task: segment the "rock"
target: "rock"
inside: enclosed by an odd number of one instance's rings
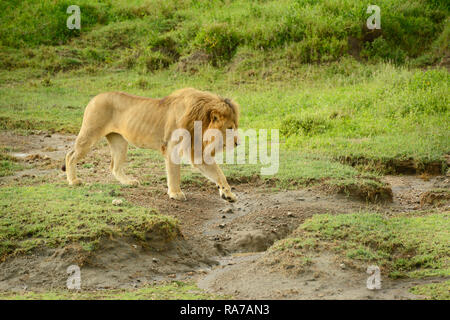
[[[154,263],[158,263],[159,261],[160,260],[156,258],[152,258],[152,260]]]
[[[287,216],[290,217],[294,217],[293,213],[291,212],[287,212]]]
[[[339,265],[341,269],[345,269],[346,267],[347,266],[343,263],[342,263]]]
[[[229,208],[225,210],[225,213],[233,213],[233,209],[231,208]]]
[[[225,226],[225,224],[223,223],[221,224],[219,224],[219,228],[224,228]]]
[[[121,206],[119,205],[123,204],[123,200],[119,199],[114,199],[113,201],[112,199],[112,204],[116,206]]]

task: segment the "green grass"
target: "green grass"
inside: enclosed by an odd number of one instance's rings
[[[0,300],[201,300],[224,299],[228,297],[214,295],[206,293],[191,283],[186,283],[177,281],[166,284],[151,286],[146,286],[142,288],[129,290],[112,290],[90,291],[71,291],[67,290],[36,292],[29,292],[16,294],[6,293],[0,293]]]
[[[438,276],[450,277],[449,254],[450,214],[446,213],[418,215],[406,214],[388,218],[384,217],[380,214],[370,213],[364,213],[333,215],[316,215],[306,221],[289,238],[276,242],[270,250],[288,250],[302,254],[324,250],[328,250],[336,253],[351,266],[363,269],[369,265],[375,264],[380,267],[382,274],[388,275],[393,278],[408,277],[412,278]]]
[[[78,133],[84,108],[92,96],[104,91],[117,90],[153,97],[162,97],[181,87],[192,86],[232,97],[242,105],[241,128],[280,129],[281,148],[287,150],[298,150],[307,155],[342,161],[362,160],[368,170],[387,171],[394,160],[414,160],[419,168],[434,162],[442,164],[442,170],[446,170],[444,156],[450,149],[449,116],[449,93],[450,76],[446,70],[439,69],[424,71],[399,68],[386,64],[368,66],[350,59],[344,61],[323,66],[304,66],[297,69],[296,74],[285,74],[281,79],[282,68],[272,80],[244,78],[236,85],[241,72],[205,66],[197,75],[179,74],[174,68],[143,77],[133,72],[101,73],[94,75],[70,73],[52,77],[50,87],[39,80],[29,79],[19,71],[5,73],[0,71],[0,77],[4,84],[0,86],[0,93],[3,98],[0,104],[0,128],[19,131],[42,130]],[[142,83],[149,84],[143,88]]]
[[[7,175],[12,175],[14,172],[22,170],[24,167],[22,164],[18,163],[17,159],[9,155],[9,148],[0,147],[0,177],[9,176]]]
[[[333,161],[326,157],[309,157],[298,152],[287,150],[281,150],[280,155],[278,172],[274,175],[261,175],[261,168],[270,166],[259,163],[255,164],[249,164],[247,148],[245,164],[221,164],[222,169],[228,180],[234,183],[245,183],[251,181],[265,183],[279,189],[292,189],[300,187],[318,185],[331,191],[359,197],[364,200],[372,201],[385,200],[389,193],[389,189],[385,183],[381,182],[379,175],[372,173],[362,173],[353,167]],[[143,184],[161,183],[166,180],[164,160],[158,151],[141,149],[131,147],[128,156],[131,175],[136,175],[135,171],[143,167],[155,169],[151,175],[145,175],[141,181]],[[182,183],[200,186],[204,185],[206,179],[202,174],[195,170],[190,165],[184,164],[182,168]],[[225,153],[222,158],[225,159]]]
[[[95,185],[88,187],[73,188],[60,184],[44,184],[38,186],[4,187],[0,188],[0,258],[8,255],[26,252],[41,246],[54,247],[62,246],[72,243],[78,243],[87,249],[94,249],[100,238],[109,236],[113,237],[130,236],[144,242],[148,233],[159,233],[169,241],[179,233],[177,221],[167,216],[158,215],[155,211],[125,203],[120,206],[113,206],[111,202],[120,195],[120,187],[108,185]]]
[[[424,296],[428,300],[450,300],[450,280],[446,280],[448,281],[444,281],[437,283],[433,283],[424,285],[416,286],[410,289],[413,294]]]

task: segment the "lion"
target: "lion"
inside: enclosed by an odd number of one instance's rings
[[[126,175],[124,172],[128,143],[143,148],[160,150],[165,160],[167,179],[168,194],[171,199],[180,200],[187,200],[180,187],[180,165],[171,160],[170,156],[176,144],[171,138],[173,132],[178,129],[186,129],[193,137],[194,121],[201,121],[202,127],[202,136],[207,129],[216,129],[225,135],[226,130],[231,130],[235,133],[233,149],[240,142],[237,133],[239,114],[239,105],[228,98],[223,98],[215,94],[190,88],[185,88],[174,92],[168,96],[161,99],[156,99],[137,96],[121,92],[108,92],[97,95],[89,102],[85,110],[81,128],[74,145],[73,149],[68,152],[65,159],[65,164],[62,169],[66,171],[68,183],[72,185],[80,185],[81,181],[76,174],[76,165],[102,137],[106,137],[111,153],[111,161],[110,168],[114,177],[123,185],[138,185],[139,181]],[[214,161],[209,163],[202,161],[194,164],[192,151],[190,156],[192,165],[197,168],[206,177],[215,183],[219,190],[220,197],[231,202],[236,201],[236,196],[232,191],[222,171]]]

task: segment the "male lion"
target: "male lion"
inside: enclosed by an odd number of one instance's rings
[[[111,92],[99,94],[90,101],[85,110],[82,125],[73,149],[67,153],[63,170],[67,170],[67,179],[70,185],[76,185],[82,183],[76,176],[76,163],[86,155],[95,143],[103,137],[107,138],[112,157],[110,168],[113,174],[120,183],[127,185],[137,185],[138,181],[125,175],[123,166],[126,159],[127,148],[129,143],[141,148],[157,149],[161,151],[165,159],[167,174],[168,194],[171,199],[185,200],[186,198],[180,187],[180,165],[171,161],[171,153],[177,142],[171,139],[172,132],[177,129],[186,129],[191,135],[193,141],[194,121],[202,121],[202,137],[207,129],[217,129],[225,136],[227,130],[231,129],[235,134],[233,138],[234,145],[238,144],[237,132],[239,113],[239,106],[228,99],[224,99],[214,94],[197,90],[192,88],[186,88],[176,91],[163,99],[155,99],[136,96],[120,92]],[[215,162],[195,164],[193,160],[193,147],[192,145],[191,162],[205,176],[216,183],[221,197],[231,202],[235,201],[236,197],[232,192],[222,171]]]

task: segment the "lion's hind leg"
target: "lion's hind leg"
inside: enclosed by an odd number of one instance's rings
[[[128,146],[128,142],[120,134],[116,133],[111,133],[106,136],[110,149],[112,158],[110,167],[112,172],[115,177],[121,184],[128,185],[137,185],[139,184],[138,180],[129,177],[125,175],[124,170],[124,165],[126,161],[126,157]]]
[[[168,194],[171,199],[178,200],[187,200],[185,195],[180,188],[181,180],[180,164],[173,163],[170,158],[169,154],[165,155],[165,161],[167,173]]]
[[[77,185],[81,184],[81,180],[77,178],[76,173],[76,166],[77,162],[84,158],[90,150],[95,143],[102,137],[93,135],[85,134],[81,131],[77,138],[73,150],[69,151],[66,156],[65,163],[66,172],[68,181],[70,185]]]

